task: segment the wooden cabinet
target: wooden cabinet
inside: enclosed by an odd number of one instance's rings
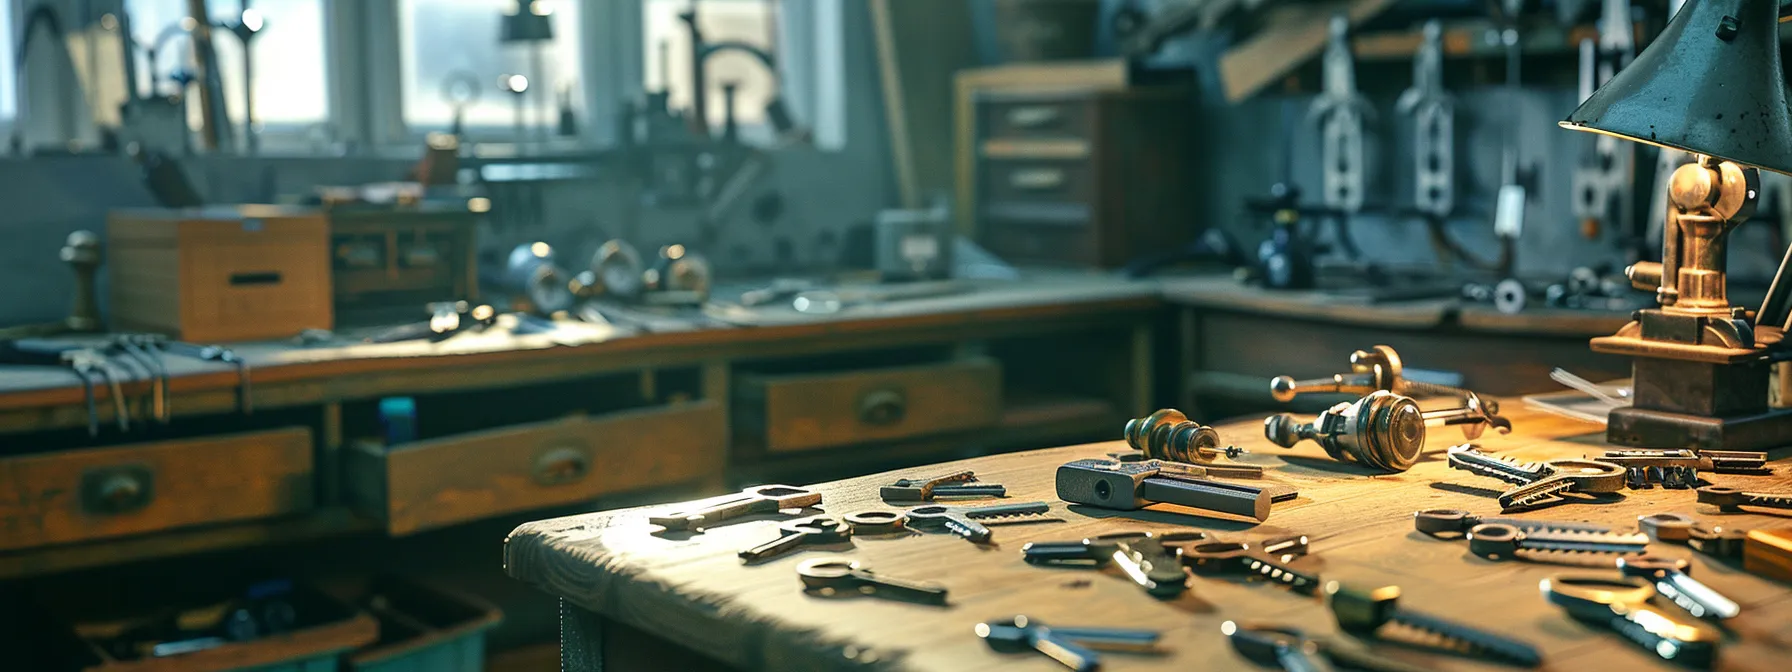
[[[1188,218],[1202,189],[1193,167],[1196,159],[1192,132],[1196,107],[1191,93],[1181,87],[1129,88],[1121,71],[1088,64],[1062,66],[1031,66],[973,71],[960,76],[959,187],[961,226],[995,254],[1015,264],[1116,267],[1192,240],[1197,229]]]
[[[109,314],[114,331],[158,331],[186,341],[213,342],[287,338],[307,329],[331,329],[334,325],[328,245],[329,225],[322,211],[271,206],[241,206],[183,210],[131,210],[112,213],[108,222],[108,248],[111,295]]]
[[[341,322],[376,320],[393,314],[413,316],[429,302],[478,299],[476,227],[480,216],[466,209],[432,205],[405,206],[336,206],[329,209],[331,262],[335,307]]]
[[[310,510],[314,503],[313,440],[309,429],[293,428],[231,435],[13,457],[0,460],[0,551],[169,530],[211,523],[266,518]]]
[[[771,453],[805,451],[995,426],[1002,413],[1001,369],[994,359],[976,357],[942,363],[837,372],[772,375],[743,374],[736,383],[736,434],[746,445],[757,445]]]
[[[697,481],[722,472],[727,439],[721,405],[711,400],[595,416],[576,416],[392,446],[358,443],[345,454],[345,489],[352,504],[361,512],[382,521],[391,534],[400,535],[510,513],[586,501],[603,495]]]

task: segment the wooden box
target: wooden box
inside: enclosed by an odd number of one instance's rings
[[[1001,364],[990,358],[974,357],[941,363],[813,374],[740,375],[736,385],[735,430],[742,440],[772,453],[803,451],[990,427],[999,420],[1002,410]]]
[[[478,299],[476,226],[479,216],[463,207],[424,204],[407,206],[338,205],[329,209],[332,284],[338,322],[377,322],[398,314],[414,320],[429,302]]]
[[[237,206],[181,210],[137,210],[112,212],[108,222],[107,257],[111,288],[110,315],[113,330],[159,332],[187,341],[209,343],[290,337],[306,329],[333,329],[327,219],[322,211],[271,206]]]
[[[697,481],[720,474],[724,467],[727,439],[721,405],[711,400],[594,416],[577,416],[389,446],[365,442],[354,444],[346,454],[345,490],[356,509],[385,523],[390,534],[399,535],[516,512],[587,501],[608,494]]]
[[[176,440],[118,447],[66,451],[0,459],[0,551],[154,532],[197,525],[271,517],[308,511],[314,504],[313,444],[310,429],[296,427],[215,437]]]
[[[378,642],[351,655],[345,669],[355,672],[482,672],[485,668],[485,632],[501,623],[504,615],[497,607],[477,597],[439,587],[391,577],[382,577],[372,582],[359,602],[379,623],[380,638]]]
[[[71,628],[77,641],[74,669],[91,672],[337,672],[344,654],[377,641],[379,624],[372,616],[302,583],[285,598],[300,618],[292,630],[243,641],[227,641],[213,647],[169,656],[121,658],[102,644],[144,621],[166,616],[168,606],[205,608],[179,602],[193,599],[186,595],[170,596],[156,609],[134,617],[94,619],[76,617]],[[206,588],[183,585],[174,590],[202,592]],[[55,609],[85,609],[85,605]]]
[[[1130,88],[1121,73],[1086,64],[1009,67],[967,71],[959,75],[958,137],[961,228],[1003,259],[1020,265],[1117,267],[1186,243],[1199,232],[1191,217],[1202,189],[1193,164],[1198,159],[1190,132],[1196,107],[1188,90],[1178,87]]]

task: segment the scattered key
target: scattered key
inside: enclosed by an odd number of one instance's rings
[[[1283,539],[1266,550],[1257,548],[1246,542],[1212,542],[1183,546],[1178,550],[1181,562],[1196,574],[1256,577],[1284,585],[1299,593],[1311,595],[1316,593],[1321,585],[1318,575],[1295,569],[1286,564],[1291,543]],[[1300,537],[1302,547],[1306,538]]]
[[[1697,490],[1697,500],[1701,503],[1717,505],[1722,510],[1728,512],[1740,511],[1742,506],[1782,509],[1792,509],[1792,493],[1763,493],[1745,492],[1735,488],[1723,486],[1707,486]]]
[[[1178,532],[1155,534],[1148,532],[1123,532],[1097,536],[1073,542],[1032,542],[1023,547],[1022,552],[1027,562],[1038,565],[1095,568],[1115,566],[1149,594],[1160,597],[1173,597],[1186,589],[1186,576],[1171,545],[1204,540],[1208,536],[1202,532]]]
[[[1160,635],[1157,631],[1113,628],[1049,627],[1020,614],[1009,619],[994,620],[978,624],[973,630],[993,649],[1005,653],[1016,653],[1031,650],[1045,655],[1073,670],[1088,672],[1100,669],[1100,659],[1096,651],[1115,651],[1141,653],[1156,653]]]
[[[1184,476],[1182,469],[1166,470],[1158,461],[1124,462],[1085,458],[1058,467],[1055,480],[1058,497],[1067,502],[1120,510],[1133,510],[1160,503],[1165,503],[1249,517],[1262,521],[1269,516],[1271,503],[1294,499],[1298,494],[1287,488],[1263,488],[1221,481]]]
[[[815,506],[822,502],[820,493],[809,489],[783,485],[766,485],[746,489],[736,497],[700,509],[682,509],[669,514],[649,517],[649,522],[671,530],[700,530],[726,520],[757,513],[773,513],[788,509],[797,509]]]
[[[1602,532],[1612,531],[1609,526],[1582,522],[1543,520],[1509,517],[1486,517],[1459,510],[1436,509],[1414,512],[1415,529],[1431,536],[1456,535],[1466,535],[1473,527],[1483,524],[1506,524],[1526,531],[1539,530]]]
[[[937,477],[918,479],[900,479],[894,483],[880,487],[880,497],[886,501],[895,502],[930,501],[944,497],[1006,497],[1006,489],[1003,485],[978,482],[973,471],[963,471]]]
[[[798,566],[797,572],[806,590],[828,597],[839,595],[862,595],[945,606],[949,590],[936,583],[911,581],[884,576],[865,568],[858,562],[843,558],[823,558],[805,561]]]
[[[889,534],[907,531],[908,516],[905,512],[872,510],[848,514],[842,517],[851,529],[853,536]]]
[[[1220,629],[1228,638],[1234,650],[1246,659],[1258,664],[1275,667],[1290,672],[1328,672],[1336,668],[1368,670],[1375,672],[1430,672],[1430,668],[1420,667],[1377,655],[1360,647],[1332,638],[1312,638],[1300,629],[1284,626],[1225,621]]]
[[[1570,493],[1607,493],[1618,492],[1626,487],[1626,469],[1617,465],[1595,460],[1569,459],[1530,463],[1524,463],[1483,453],[1468,444],[1449,448],[1447,458],[1449,467],[1504,481],[1517,485],[1499,496],[1498,501],[1503,509],[1525,508]]]
[[[1398,603],[1401,592],[1399,586],[1386,586],[1370,590],[1347,587],[1336,581],[1326,583],[1327,603],[1341,629],[1363,636],[1375,635],[1387,625],[1392,624],[1420,632],[1442,641],[1447,649],[1479,656],[1493,657],[1533,668],[1543,662],[1540,652],[1530,644],[1449,620],[1400,607]]]
[[[1611,557],[1601,560],[1589,559],[1588,555],[1604,555],[1609,556],[1643,553],[1650,539],[1643,533],[1625,534],[1621,533],[1554,530],[1524,530],[1511,525],[1484,523],[1471,529],[1467,535],[1471,552],[1481,557],[1498,560],[1513,559],[1585,566],[1592,563],[1611,567]]]
[[[1708,667],[1715,661],[1720,636],[1712,630],[1681,621],[1648,605],[1647,600],[1656,593],[1650,580],[1633,577],[1618,580],[1594,577],[1557,576],[1542,580],[1539,588],[1548,601],[1563,608],[1576,618],[1609,627],[1627,639],[1665,660],[1696,667]]]
[[[994,533],[980,520],[1025,516],[1036,516],[1049,512],[1049,504],[1042,502],[1026,502],[978,507],[964,507],[940,505],[921,506],[908,510],[909,526],[917,528],[942,528],[975,543],[986,543]]]
[[[1618,558],[1617,565],[1623,575],[1646,579],[1654,583],[1657,593],[1669,599],[1695,617],[1719,620],[1731,618],[1740,613],[1740,605],[1710,587],[1692,578],[1688,573],[1690,566],[1686,560],[1652,556]]]
[[[851,539],[851,529],[845,522],[832,516],[822,515],[784,523],[780,526],[781,536],[776,539],[752,548],[741,550],[738,555],[744,560],[753,561],[762,560],[794,550],[803,546],[839,543]]]

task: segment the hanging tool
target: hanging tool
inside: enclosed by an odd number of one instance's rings
[[[1321,157],[1323,176],[1322,202],[1328,207],[1352,216],[1361,210],[1367,190],[1366,181],[1365,124],[1374,119],[1375,111],[1357,89],[1348,15],[1333,16],[1329,27],[1330,39],[1323,56],[1323,90],[1308,110],[1308,120],[1319,125],[1321,136]]]
[[[1414,209],[1429,217],[1447,218],[1453,210],[1454,164],[1454,100],[1443,88],[1443,63],[1442,24],[1436,20],[1430,20],[1423,27],[1423,41],[1414,59],[1414,85],[1399,97],[1396,110],[1414,119]]]
[[[1638,255],[1637,249],[1644,244],[1644,232],[1631,230],[1636,220],[1633,203],[1635,145],[1610,135],[1599,134],[1591,137],[1587,153],[1574,171],[1572,178],[1574,213],[1588,238],[1606,225],[1617,224],[1634,260]],[[1636,50],[1630,0],[1603,0],[1597,40],[1585,38],[1580,45],[1579,100],[1584,102],[1634,58]]]
[[[246,360],[227,347],[215,345],[200,345],[177,341],[168,341],[163,346],[167,352],[205,361],[213,361],[235,365],[238,373],[238,404],[240,412],[246,415],[253,413],[250,368]]]
[[[130,431],[128,409],[126,405],[119,380],[119,374],[104,353],[92,348],[80,348],[62,352],[62,359],[83,382],[89,415],[89,436],[98,436],[98,418],[95,394],[96,379],[103,379],[114,404],[116,419],[120,432]]]

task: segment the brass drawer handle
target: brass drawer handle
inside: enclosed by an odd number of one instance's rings
[[[1010,175],[1009,182],[1012,187],[1020,190],[1039,191],[1056,189],[1062,187],[1066,181],[1066,171],[1058,168],[1034,168],[1018,170]]]
[[[538,484],[546,486],[558,485],[576,482],[583,479],[589,471],[590,459],[585,449],[581,446],[577,447],[564,445],[550,448],[537,457],[533,471],[534,479]]]
[[[906,413],[906,394],[900,389],[887,388],[870,391],[860,396],[858,404],[858,417],[861,422],[868,425],[881,426],[894,425],[902,421]]]
[[[1009,123],[1015,126],[1025,128],[1037,128],[1050,125],[1059,121],[1062,116],[1060,109],[1052,106],[1028,106],[1014,108],[1008,112],[1007,117]]]
[[[139,464],[114,466],[91,469],[82,474],[81,498],[83,510],[91,514],[114,515],[127,513],[145,508],[154,498],[153,470],[149,466]]]

